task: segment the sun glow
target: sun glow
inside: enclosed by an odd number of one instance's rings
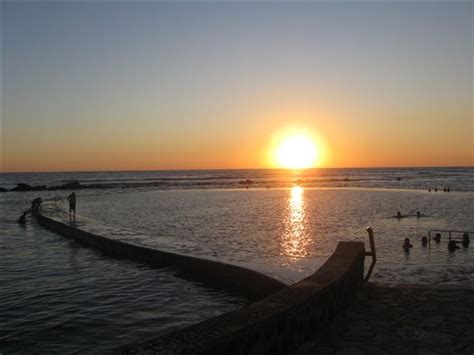
[[[295,134],[283,138],[277,147],[275,156],[277,164],[283,168],[294,169],[302,169],[314,167],[317,165],[319,158],[319,151],[313,139],[309,136],[302,134]]]

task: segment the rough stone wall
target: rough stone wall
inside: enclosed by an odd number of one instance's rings
[[[74,239],[84,244],[98,249],[107,254],[141,261],[156,267],[173,267],[183,277],[195,281],[201,282],[211,287],[227,291],[247,298],[251,300],[258,300],[268,296],[286,287],[284,283],[252,270],[237,266],[216,261],[162,251],[157,249],[136,245],[90,233],[70,225],[38,213],[36,217],[40,225],[66,237]]]
[[[340,242],[335,252],[325,264],[312,275],[301,281],[249,306],[200,323],[182,330],[167,334],[140,344],[136,344],[118,349],[117,353],[128,354],[145,353],[176,354],[287,354],[292,352],[304,341],[310,337],[314,338],[323,328],[332,317],[351,302],[363,278],[365,249],[363,242]]]

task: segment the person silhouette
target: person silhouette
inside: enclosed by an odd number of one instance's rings
[[[41,197],[39,197],[32,200],[31,212],[32,211],[34,213],[40,211],[42,203],[42,201]]]
[[[450,252],[454,252],[457,249],[461,249],[459,248],[461,247],[457,246],[456,241],[452,240],[448,242],[448,249]]]
[[[463,235],[462,244],[464,248],[470,247],[469,246],[470,242],[470,238],[468,233],[466,231]]]
[[[410,243],[410,239],[409,238],[405,238],[403,246],[403,250],[404,248],[405,252],[409,252],[409,249],[413,247],[414,246]]]
[[[72,192],[67,198],[67,199],[69,202],[69,215],[71,219],[73,217],[75,220],[76,208],[76,197],[75,192]]]
[[[428,244],[428,238],[425,236],[423,236],[422,239],[422,246],[426,247],[425,246]]]
[[[17,221],[19,225],[24,226],[26,223],[26,216],[27,212],[23,212],[23,213],[19,218]]]

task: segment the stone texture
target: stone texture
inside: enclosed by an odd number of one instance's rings
[[[365,250],[362,242],[341,242],[326,263],[312,275],[299,282],[248,306],[205,321],[184,329],[138,344],[133,344],[117,349],[116,353],[127,354],[137,351],[141,354],[151,351],[158,354],[270,354],[292,354],[303,342],[314,334],[322,333],[332,319],[352,301],[362,282]],[[328,354],[364,354],[355,341],[347,341],[347,346],[324,352]],[[305,343],[301,351],[310,351],[318,346],[318,338]],[[352,336],[356,338],[362,334],[354,329]]]
[[[324,354],[355,353],[359,351],[364,354],[472,354],[474,347],[474,338],[472,316],[474,312],[474,306],[471,302],[474,298],[474,290],[446,289],[429,289],[425,287],[378,287],[368,286],[360,290],[351,306],[345,313],[338,317],[325,330],[323,334],[315,335],[298,349],[297,354]]]

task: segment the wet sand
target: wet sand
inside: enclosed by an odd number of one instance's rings
[[[359,291],[351,306],[328,325],[322,333],[302,345],[296,353],[300,355],[309,354],[462,354],[474,354],[474,289],[439,288],[411,285],[398,285],[394,287],[372,284]]]

